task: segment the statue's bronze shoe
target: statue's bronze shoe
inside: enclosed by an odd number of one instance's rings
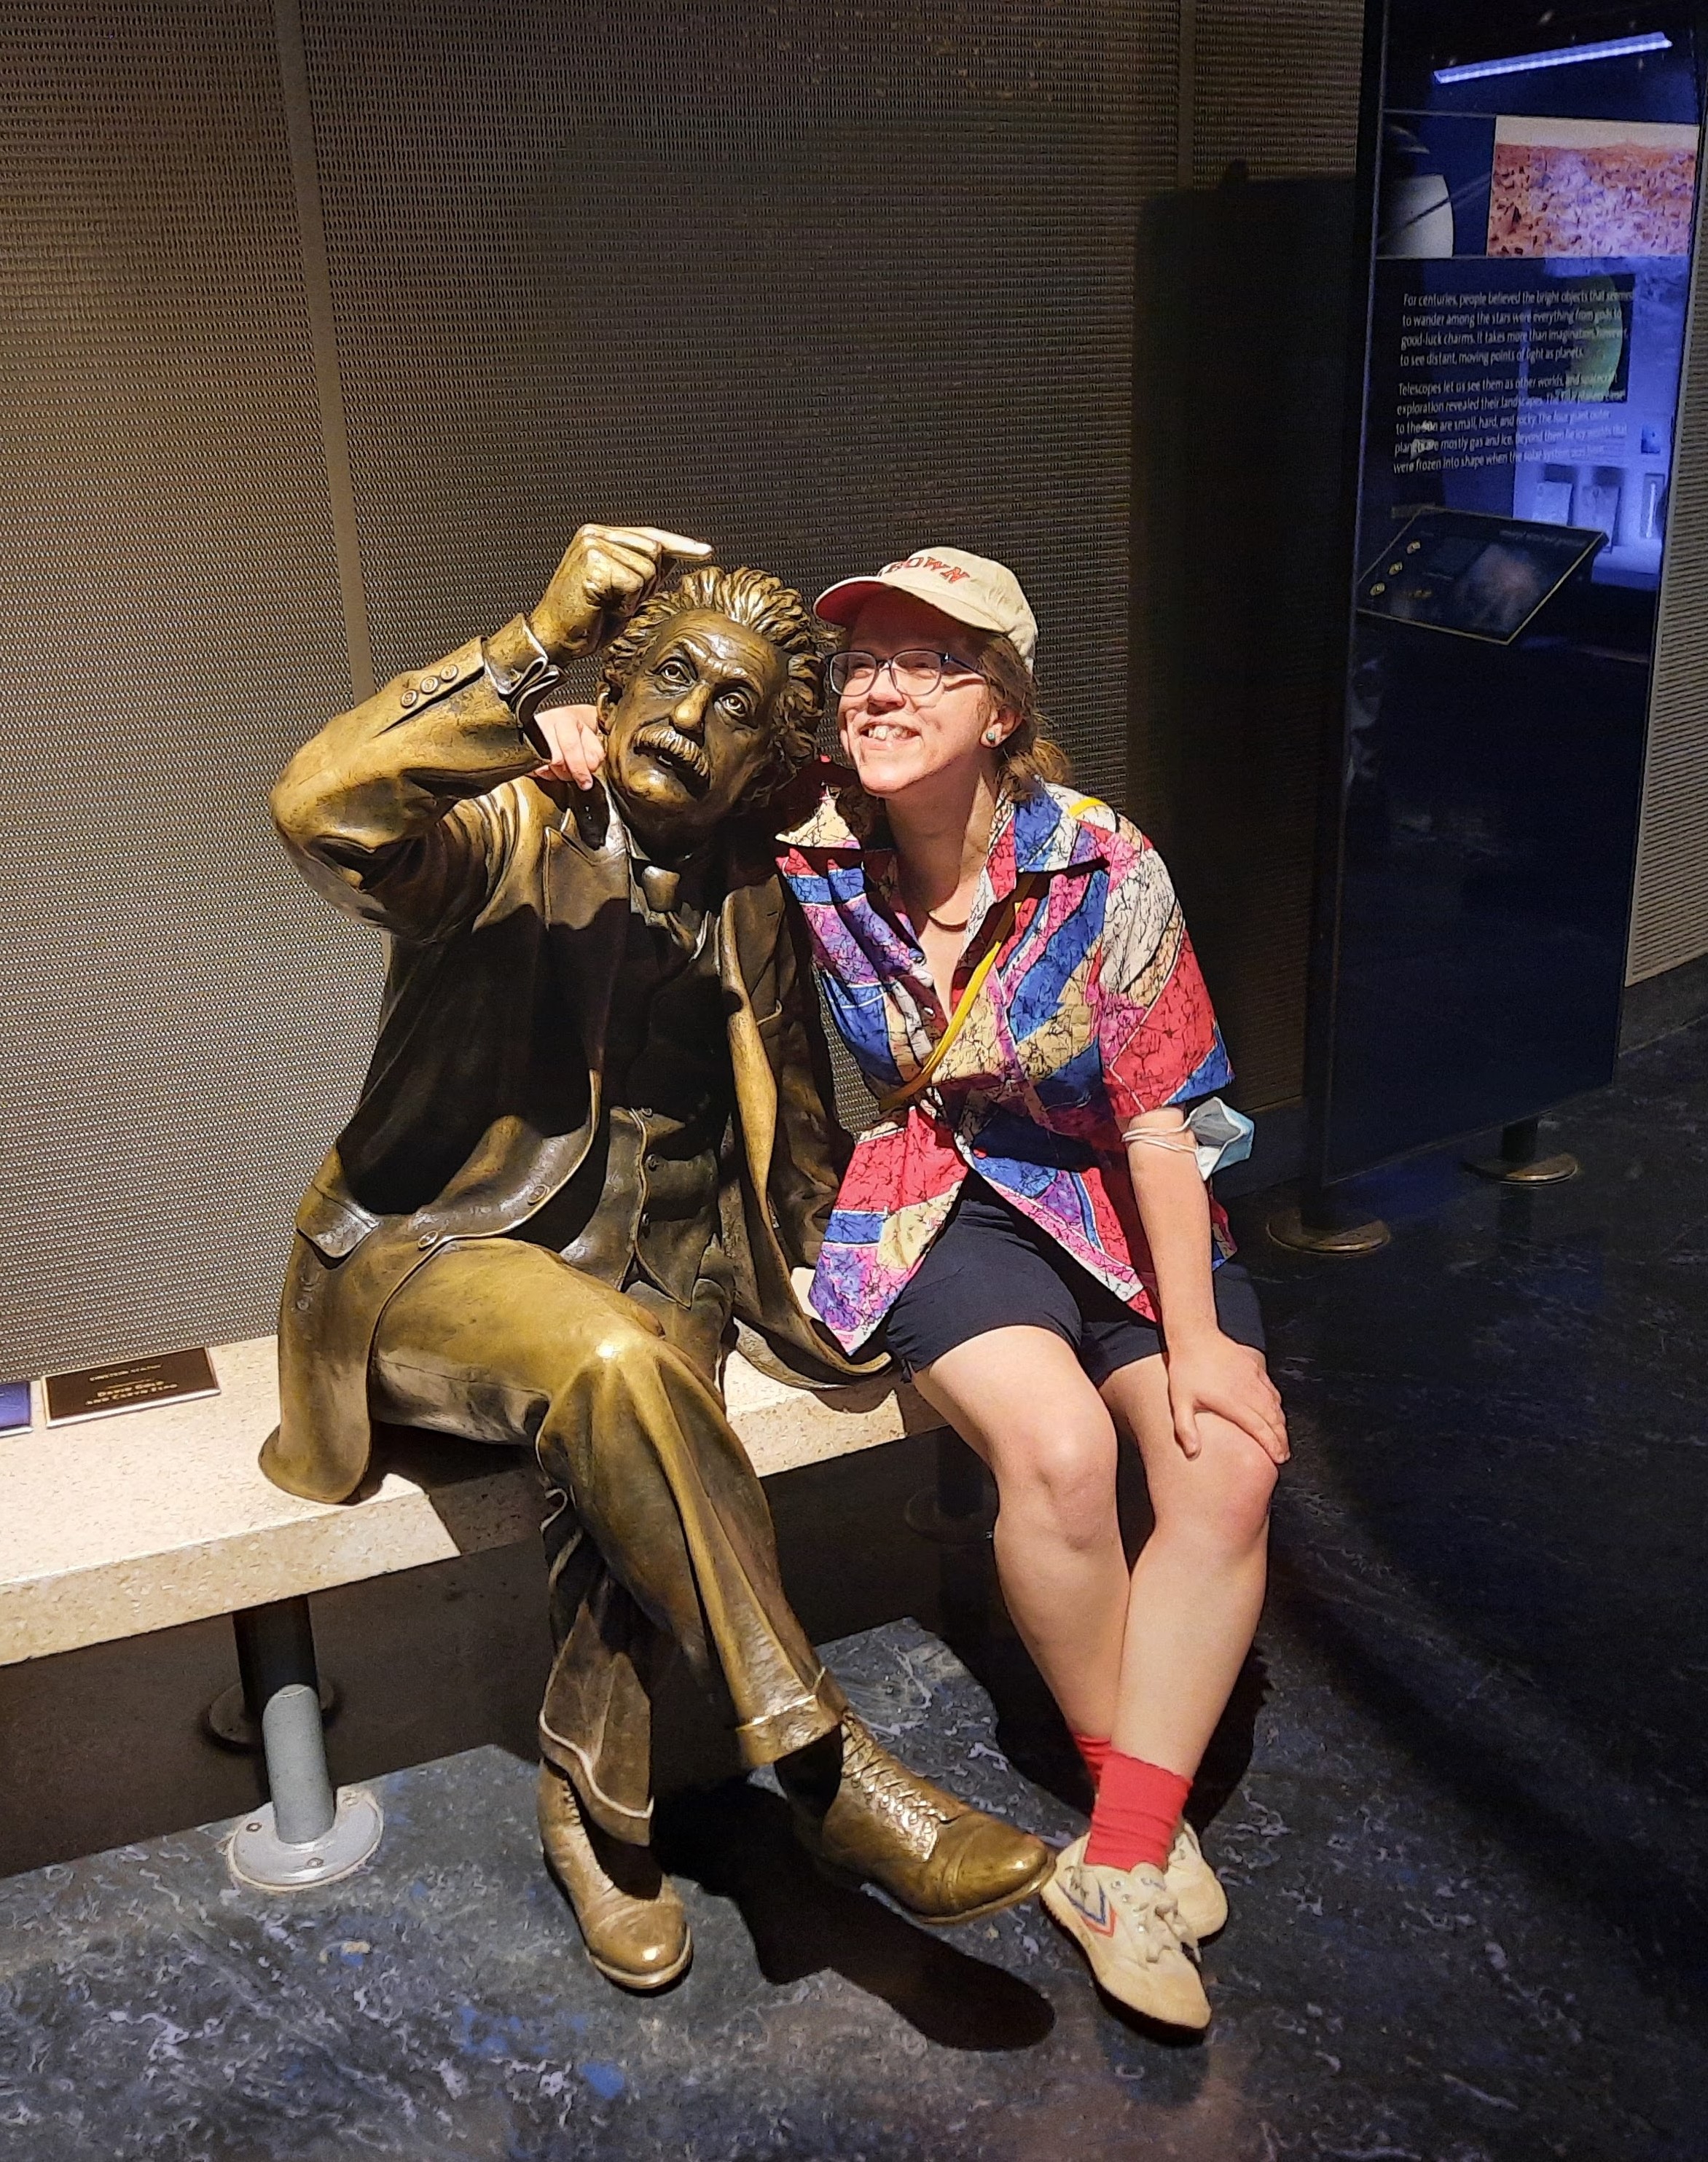
[[[537,1793],[539,1825],[546,1862],[572,1906],[592,1961],[609,1979],[631,1991],[650,1991],[664,1987],[686,1971],[692,1953],[688,1923],[680,1896],[650,1850],[613,1839],[584,1818],[570,1782],[549,1764],[541,1765]]]
[[[913,1773],[882,1748],[864,1724],[850,1712],[836,1733],[777,1763],[777,1773],[791,1804],[797,1837],[820,1866],[846,1879],[872,1881],[922,1922],[946,1926],[979,1919],[1031,1897],[1050,1878],[1057,1857],[1041,1841],[969,1806]]]

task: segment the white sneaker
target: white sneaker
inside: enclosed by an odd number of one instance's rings
[[[1160,1869],[1144,1863],[1130,1872],[1085,1863],[1084,1836],[1060,1855],[1054,1876],[1042,1888],[1042,1900],[1052,1918],[1080,1945],[1101,1987],[1129,2008],[1166,2024],[1200,2031],[1209,2024],[1212,2013],[1193,1957],[1196,1942]]]
[[[1178,1904],[1181,1918],[1194,1937],[1200,1943],[1222,1929],[1229,1918],[1229,1904],[1224,1888],[1204,1856],[1193,1827],[1183,1819],[1167,1858],[1165,1877],[1167,1888]]]

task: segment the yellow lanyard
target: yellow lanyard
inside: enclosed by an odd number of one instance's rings
[[[880,1115],[889,1117],[929,1086],[961,1030],[1012,928],[1020,902],[1045,883],[1045,875],[1030,873],[1021,875],[1008,899],[985,953],[976,966],[932,1053],[914,1077],[879,1100]]]

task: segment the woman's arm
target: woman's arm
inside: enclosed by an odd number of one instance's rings
[[[1224,1335],[1218,1324],[1212,1282],[1210,1217],[1206,1184],[1199,1170],[1194,1143],[1179,1110],[1166,1109],[1140,1115],[1126,1129],[1127,1157],[1133,1191],[1155,1271],[1158,1308],[1165,1340],[1170,1399],[1177,1440],[1188,1458],[1200,1453],[1196,1415],[1202,1410],[1219,1414],[1246,1431],[1277,1463],[1286,1462],[1289,1451],[1281,1402],[1260,1353]]]

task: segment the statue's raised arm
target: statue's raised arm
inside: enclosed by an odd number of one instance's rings
[[[285,845],[311,885],[337,905],[406,937],[434,937],[480,906],[503,876],[508,829],[481,802],[491,791],[540,765],[542,745],[530,732],[534,713],[561,682],[567,662],[603,647],[653,595],[672,563],[709,557],[709,545],[655,529],[586,525],[577,532],[538,604],[488,638],[473,640],[423,668],[394,678],[353,710],[335,719],[293,758],[272,793],[273,814]]]

